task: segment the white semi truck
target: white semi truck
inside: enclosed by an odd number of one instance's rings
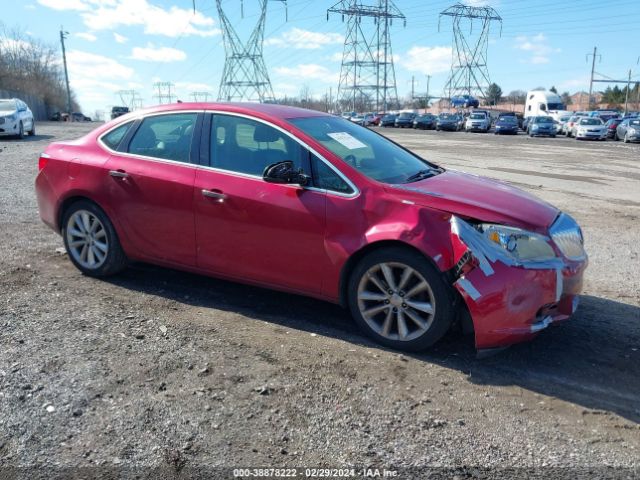
[[[561,97],[555,93],[549,91],[539,90],[534,90],[527,93],[524,116],[526,117],[541,116],[550,116],[557,120],[561,117],[571,114],[571,112],[567,111]]]

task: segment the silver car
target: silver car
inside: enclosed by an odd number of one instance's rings
[[[622,139],[626,143],[640,141],[640,118],[627,118],[620,123],[616,129],[616,139]]]
[[[23,139],[26,132],[31,136],[35,135],[35,123],[33,115],[26,103],[16,98],[10,99],[0,99],[0,136],[14,136]]]
[[[575,136],[576,140],[585,139],[606,140],[606,128],[602,120],[596,117],[583,117],[574,125],[573,134]]]

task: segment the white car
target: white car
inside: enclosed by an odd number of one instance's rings
[[[606,128],[604,123],[598,117],[582,117],[574,126],[574,135],[577,140],[586,139],[606,140]]]
[[[477,131],[486,133],[490,130],[491,126],[491,120],[489,116],[484,113],[474,113],[476,112],[470,114],[465,123],[465,132]]]
[[[35,135],[36,130],[33,115],[26,103],[18,99],[15,98],[11,99],[0,99],[0,136],[15,136],[21,139],[24,138],[24,134],[27,133],[32,136]]]

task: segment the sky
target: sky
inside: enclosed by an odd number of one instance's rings
[[[178,99],[190,101],[192,92],[209,92],[212,100],[217,97],[225,56],[221,29],[214,0],[195,0],[195,14],[191,0],[25,0],[3,10],[2,21],[7,28],[19,28],[26,34],[58,47],[60,25],[69,33],[66,44],[70,82],[86,115],[123,103],[117,92],[124,90],[137,90],[145,107],[158,104],[152,84],[159,81],[173,83]],[[494,7],[504,21],[492,25],[488,49],[488,67],[491,81],[501,86],[503,92],[555,86],[560,92],[588,90],[591,64],[586,55],[598,47],[596,78],[626,79],[630,68],[634,80],[640,80],[638,37],[640,21],[640,0],[621,0],[608,4],[598,0],[466,0],[466,5]],[[336,95],[347,23],[338,15],[332,13],[327,21],[327,9],[338,1],[288,0],[286,10],[283,1],[270,0],[265,29],[264,57],[276,96],[298,96],[304,85],[317,99],[330,91]],[[406,16],[406,27],[400,20],[393,23],[391,33],[398,93],[400,97],[410,95],[412,83],[417,94],[425,94],[428,75],[432,75],[429,84],[430,95],[441,95],[452,64],[452,24],[448,17],[439,18],[439,13],[456,2],[452,0],[395,0],[396,7]],[[244,0],[244,19],[240,15],[240,0],[223,0],[223,6],[241,39],[247,39],[257,20],[260,0]],[[375,29],[372,19],[363,18],[363,28]],[[606,84],[596,84],[595,90],[604,90]]]

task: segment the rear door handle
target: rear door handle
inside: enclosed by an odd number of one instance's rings
[[[115,178],[125,178],[129,177],[129,174],[122,170],[110,170],[109,173],[109,175]]]
[[[227,195],[218,190],[212,190],[202,189],[201,191],[202,195],[206,197],[215,199],[220,203],[224,202],[225,199],[227,199]]]

